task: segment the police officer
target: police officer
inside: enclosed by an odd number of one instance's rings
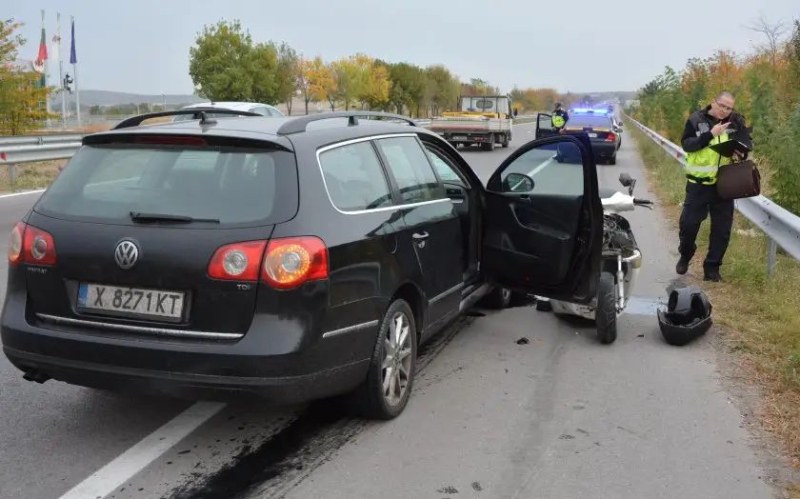
[[[717,282],[721,280],[719,269],[728,246],[732,227],[734,207],[733,201],[721,199],[717,194],[716,187],[717,174],[719,166],[731,163],[731,158],[722,157],[708,146],[734,139],[752,148],[752,141],[743,116],[734,111],[735,100],[731,92],[722,92],[704,109],[698,110],[687,119],[681,141],[682,147],[686,154],[686,195],[679,224],[679,248],[680,258],[676,266],[677,274],[685,274],[696,249],[695,241],[702,223],[710,212],[711,228],[709,249],[703,264],[704,280]],[[746,154],[736,152],[734,158],[738,161],[746,158]]]
[[[566,124],[569,119],[569,115],[562,107],[562,103],[556,103],[555,109],[551,115],[551,121],[554,128],[559,132]]]

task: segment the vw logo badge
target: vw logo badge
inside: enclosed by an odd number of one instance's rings
[[[127,270],[133,267],[137,262],[139,258],[139,248],[133,241],[127,240],[123,240],[117,244],[114,254],[114,258],[119,267],[124,270]]]

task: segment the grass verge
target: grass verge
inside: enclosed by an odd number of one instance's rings
[[[57,160],[53,161],[36,162],[20,164],[16,165],[16,176],[12,184],[9,168],[4,168],[0,169],[0,192],[4,192],[23,191],[44,188],[48,187],[52,181],[56,178],[62,165],[66,164],[67,160]]]
[[[775,274],[769,278],[766,267],[768,239],[746,219],[737,213],[731,240],[721,272],[725,281],[718,284],[702,283],[712,302],[714,321],[723,326],[721,336],[722,343],[728,351],[735,352],[745,378],[760,385],[766,396],[760,408],[760,420],[766,429],[782,442],[794,466],[800,469],[800,262],[779,252]],[[665,207],[670,223],[676,228],[684,196],[685,182],[680,164],[632,124],[625,128],[631,131],[660,201]],[[710,223],[706,221],[697,240],[698,250],[690,271],[695,278],[702,277],[702,260],[707,250]]]

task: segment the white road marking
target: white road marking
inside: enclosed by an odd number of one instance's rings
[[[36,190],[28,191],[6,194],[0,195],[0,199],[20,196],[34,194],[41,193],[45,191],[45,189],[40,189]]]
[[[60,499],[80,499],[105,497],[141,471],[225,407],[225,403],[197,402],[94,473],[85,480],[60,497]]]
[[[554,159],[554,157],[552,157],[547,160],[532,170],[530,171],[528,176],[532,177],[534,176],[539,172],[551,164]]]

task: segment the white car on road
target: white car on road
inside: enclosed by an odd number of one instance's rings
[[[186,106],[180,109],[208,108],[209,107],[239,111],[244,111],[257,113],[267,117],[284,117],[283,113],[272,105],[261,103],[251,102],[222,101],[224,102],[211,102],[199,103]],[[174,121],[180,121],[193,119],[191,115],[179,115],[174,117]]]

